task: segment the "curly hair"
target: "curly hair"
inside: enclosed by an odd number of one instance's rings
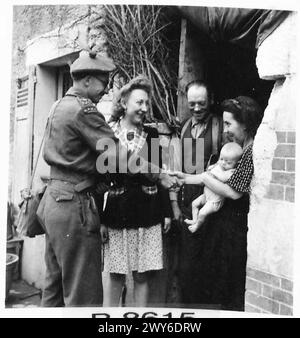
[[[237,98],[224,100],[221,104],[222,110],[229,112],[233,114],[233,118],[239,123],[244,125],[249,136],[254,137],[261,122],[263,117],[263,111],[259,104],[253,99],[249,97],[245,96],[238,96]]]
[[[140,89],[145,91],[149,96],[150,99],[152,95],[152,85],[150,81],[146,76],[140,75],[132,79],[125,85],[121,88],[113,100],[112,113],[110,120],[111,121],[116,121],[120,119],[125,113],[124,107],[122,105],[122,101],[128,102],[127,101],[132,91],[136,89]]]

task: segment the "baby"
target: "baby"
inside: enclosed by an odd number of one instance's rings
[[[193,220],[186,219],[185,222],[189,225],[188,229],[193,233],[197,231],[204,222],[207,216],[213,213],[218,211],[222,206],[225,198],[215,193],[211,190],[208,187],[204,186],[204,193],[197,198],[192,202],[192,214]],[[220,154],[218,162],[216,164],[209,167],[208,170],[215,178],[224,183],[226,183],[229,179],[235,170],[234,168],[236,167],[242,155],[243,151],[241,147],[237,143],[231,142],[225,144],[222,148]]]

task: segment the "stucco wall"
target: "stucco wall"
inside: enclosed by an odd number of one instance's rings
[[[22,255],[22,263],[21,276],[23,280],[32,285],[42,290],[43,286],[45,273],[45,264],[44,260],[45,246],[45,242],[44,235],[41,236],[38,236],[34,238],[25,238],[24,241]]]
[[[17,77],[23,76],[26,71],[26,64],[27,42],[43,34],[54,30],[69,22],[70,22],[85,16],[88,12],[88,5],[77,6],[57,5],[48,6],[44,5],[32,6],[14,6],[13,19],[12,70],[12,80],[11,84],[12,88],[11,95],[11,103],[14,107],[15,91],[15,82]]]
[[[16,137],[14,129],[15,115],[16,79],[28,74],[30,65],[36,66],[35,80],[31,78],[31,85],[35,81],[35,100],[25,107],[29,114],[34,113],[34,141],[33,152],[35,160],[42,137],[47,117],[50,107],[57,97],[57,73],[55,64],[57,68],[63,60],[49,66],[37,65],[50,60],[56,59],[77,49],[79,45],[86,42],[87,26],[82,24],[70,25],[71,22],[84,20],[89,13],[89,6],[15,6],[14,14],[13,46],[11,100],[11,139],[10,162],[10,188],[14,185],[19,189],[24,188],[26,178],[22,179],[22,183],[18,185],[18,172],[23,173],[26,177],[27,165],[14,161],[22,155],[29,159],[30,153],[28,148],[31,120],[27,120],[22,132],[26,136],[17,148],[13,148],[13,142]],[[44,236],[39,236],[33,239],[24,238],[23,253],[20,259],[22,264],[22,278],[37,287],[42,288],[45,269],[44,262]],[[44,161],[40,160],[38,165],[35,186],[41,184],[40,175],[47,175],[49,171]],[[13,197],[10,192],[9,198],[14,197],[13,203],[17,203],[18,190]],[[67,24],[67,30],[62,26]]]
[[[13,150],[15,127],[15,105],[17,88],[16,83],[16,79],[28,74],[28,65],[29,55],[28,49],[31,45],[33,49],[32,43],[34,39],[48,32],[52,32],[56,29],[60,28],[64,25],[75,21],[80,22],[80,20],[88,20],[90,13],[91,7],[96,11],[100,10],[101,5],[95,5],[91,6],[85,5],[36,5],[32,6],[27,5],[23,6],[14,6],[13,15],[12,57],[11,96],[10,125],[10,145],[9,168],[9,199],[11,198],[12,182],[12,173],[14,169],[14,148]],[[47,55],[44,48],[40,48],[39,55],[43,52]],[[48,40],[41,37],[41,40]],[[28,41],[32,42],[28,45]],[[50,54],[46,57],[50,58]]]

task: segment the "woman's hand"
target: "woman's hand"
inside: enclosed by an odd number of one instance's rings
[[[100,232],[101,240],[102,244],[106,243],[108,240],[108,227],[102,224],[101,224],[100,228]]]
[[[181,210],[179,206],[178,201],[171,201],[172,210],[173,212],[173,216],[174,220],[180,223],[182,222],[183,218],[183,216]]]
[[[167,217],[165,217],[164,220],[163,232],[164,234],[168,233],[169,229],[170,231],[171,225],[171,218]]]

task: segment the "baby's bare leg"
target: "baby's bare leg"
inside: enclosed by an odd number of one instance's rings
[[[193,222],[196,222],[200,209],[204,204],[205,206],[206,199],[204,194],[202,194],[194,200],[193,199],[192,206],[192,216]]]
[[[193,201],[191,205],[192,205],[192,220],[186,219],[185,218],[185,222],[189,225],[194,223],[197,221],[198,217],[199,210],[201,206],[205,204],[206,199],[204,194],[202,194],[194,200]]]
[[[206,202],[203,207],[199,210],[197,221],[195,222],[187,228],[193,233],[196,232],[203,224],[205,221],[208,215],[209,215],[215,212],[216,210],[213,203],[211,202]]]

